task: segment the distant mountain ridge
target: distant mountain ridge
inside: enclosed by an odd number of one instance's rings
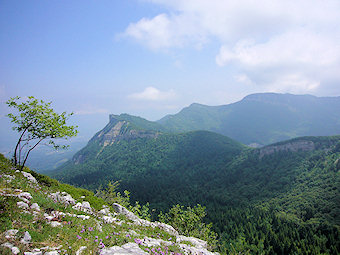
[[[183,109],[179,113],[172,115],[168,115],[158,121],[163,126],[176,132],[183,132],[197,130],[206,130],[222,134],[245,144],[258,144],[265,145],[301,136],[324,136],[340,134],[340,97],[318,97],[310,95],[300,95],[269,93],[261,93],[248,95],[240,101],[231,104],[218,106],[208,106],[194,103]]]

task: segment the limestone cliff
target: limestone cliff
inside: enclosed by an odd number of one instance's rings
[[[294,152],[301,151],[311,151],[315,149],[315,145],[312,141],[304,140],[300,140],[298,141],[293,141],[286,143],[267,146],[260,149],[259,150],[259,157],[260,159],[267,155],[272,155],[270,154],[286,151]]]

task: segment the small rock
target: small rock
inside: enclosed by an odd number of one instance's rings
[[[84,199],[85,199],[85,196],[82,196],[79,198]]]
[[[7,239],[11,239],[15,238],[15,237],[18,232],[19,231],[15,229],[11,229],[5,232],[5,238]]]
[[[34,178],[30,173],[22,171],[23,176],[27,178],[30,182],[37,183],[38,183],[36,179],[35,180],[35,176]]]
[[[80,219],[85,220],[90,219],[90,216],[86,215],[76,215],[77,218],[82,218]]]
[[[50,221],[54,219],[56,217],[52,216],[51,216],[45,213],[44,216],[46,220]]]
[[[51,198],[56,202],[59,202],[64,204],[66,205],[70,205],[70,204],[74,205],[75,203],[75,199],[72,198],[72,196],[65,192],[56,192],[51,194],[47,196]]]
[[[103,255],[119,254],[130,255],[136,255],[134,254],[143,255],[147,255],[148,253],[144,251],[135,243],[127,243],[120,247],[118,246],[114,246],[109,248],[105,248],[101,250],[100,254]]]
[[[21,193],[17,196],[21,199],[24,198],[28,200],[31,200],[32,198],[31,194],[28,192],[23,192]]]
[[[104,223],[107,223],[110,224],[112,223],[117,219],[110,216],[103,216],[102,218]]]
[[[6,242],[7,243],[1,244],[1,246],[6,247],[10,249],[11,249],[12,254],[19,254],[20,252],[19,248],[16,247],[10,243]]]
[[[71,208],[78,210],[85,212],[92,213],[92,209],[89,202],[85,201],[84,201],[81,203],[79,202]]]
[[[188,237],[180,235],[178,237],[177,235],[176,242],[179,243],[180,243],[184,241],[192,243],[194,247],[198,248],[199,249],[206,249],[207,247],[207,242],[203,240],[193,237]]]
[[[51,221],[50,223],[51,227],[55,227],[62,226],[62,224],[60,222],[56,221]]]
[[[76,255],[80,255],[84,252],[83,251],[87,249],[87,246],[82,246],[76,251]]]
[[[59,255],[58,251],[49,251],[50,252],[47,252],[43,255]]]
[[[30,208],[33,210],[38,211],[40,211],[40,207],[37,203],[33,203]]]
[[[42,251],[33,251],[31,252],[24,252],[24,255],[43,255]]]
[[[24,234],[24,237],[19,241],[24,244],[29,244],[30,243],[32,238],[31,237],[31,236],[27,230]]]
[[[29,209],[29,207],[27,203],[20,201],[18,203],[17,201],[17,206],[20,208],[25,209]]]
[[[110,212],[109,208],[105,208],[103,209],[98,212],[99,214],[108,215]]]

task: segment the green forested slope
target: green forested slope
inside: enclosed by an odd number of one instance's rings
[[[133,131],[133,124],[117,122],[115,118],[112,123],[94,137],[85,148],[76,154],[74,158],[52,175],[63,181],[94,190],[110,180],[119,181],[121,190],[130,190],[132,199],[145,203],[149,202],[156,218],[159,211],[165,211],[177,203],[189,206],[199,203],[207,207],[208,221],[213,223],[215,231],[219,233],[219,244],[221,252],[244,252],[248,251],[252,254],[290,254],[294,253],[307,254],[336,254],[340,251],[339,242],[339,204],[340,137],[303,137],[257,149],[248,148],[224,136],[205,131],[197,131],[179,134],[161,133],[158,129]],[[108,142],[109,137],[114,142]]]

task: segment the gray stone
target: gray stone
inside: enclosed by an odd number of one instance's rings
[[[27,230],[24,234],[24,237],[19,241],[24,244],[29,244],[30,243],[32,238],[31,237],[31,236]]]
[[[165,245],[165,246],[169,246],[172,245],[172,242],[163,240],[161,239],[156,239],[149,237],[145,237],[142,239],[140,239],[142,243],[143,246],[151,247]]]
[[[76,251],[76,255],[80,255],[83,254],[83,250],[84,252],[87,248],[87,246],[82,246]]]
[[[9,183],[16,178],[14,177],[16,176],[7,175],[5,174],[1,176],[7,181],[5,182]]]
[[[120,247],[118,246],[114,246],[109,248],[105,248],[100,251],[100,255],[141,255],[148,255],[148,253],[144,251],[135,243],[127,243]]]
[[[119,214],[125,215],[129,220],[136,221],[140,220],[137,216],[128,210],[124,207],[119,204],[115,203],[114,202],[112,206],[115,211]]]
[[[109,215],[110,213],[110,209],[109,208],[105,208],[101,210],[97,213],[104,215]]]
[[[51,221],[50,223],[51,227],[58,227],[63,225],[59,222],[57,221]]]
[[[50,252],[47,252],[43,255],[59,255],[58,251],[49,251]]]
[[[24,255],[43,255],[43,252],[41,251],[34,251],[30,252],[24,252]]]
[[[89,213],[92,213],[92,209],[89,202],[85,201],[81,202],[83,203],[78,202],[77,204],[72,207],[73,209]]]
[[[31,209],[36,211],[40,211],[40,207],[37,203],[33,203],[30,207]]]
[[[56,192],[51,194],[47,196],[51,198],[56,202],[58,202],[67,205],[74,205],[76,203],[75,199],[72,198],[72,196],[65,192]]]
[[[114,222],[114,221],[117,219],[110,216],[103,216],[102,218],[104,223],[110,224]]]
[[[90,216],[86,215],[76,215],[76,217],[81,219],[84,220],[90,219]]]
[[[19,231],[15,229],[11,229],[5,232],[5,238],[7,239],[11,239],[15,238],[15,237],[18,232]]]
[[[20,252],[19,248],[18,248],[10,243],[8,242],[5,243],[0,245],[2,246],[10,249],[13,255],[14,254],[19,254]]]
[[[28,192],[23,192],[19,194],[18,197],[19,198],[21,199],[24,198],[28,200],[31,200],[32,199],[32,195]]]
[[[193,246],[199,249],[206,249],[207,247],[207,242],[197,238],[193,237],[188,237],[180,235],[181,236],[177,236],[176,241],[178,243],[180,243],[184,241],[192,243]]]
[[[25,209],[29,209],[29,207],[27,203],[20,201],[18,203],[17,201],[17,206],[20,208]]]
[[[27,178],[30,182],[34,183],[38,183],[36,179],[34,178],[36,177],[34,177],[29,173],[22,171],[23,176]]]

